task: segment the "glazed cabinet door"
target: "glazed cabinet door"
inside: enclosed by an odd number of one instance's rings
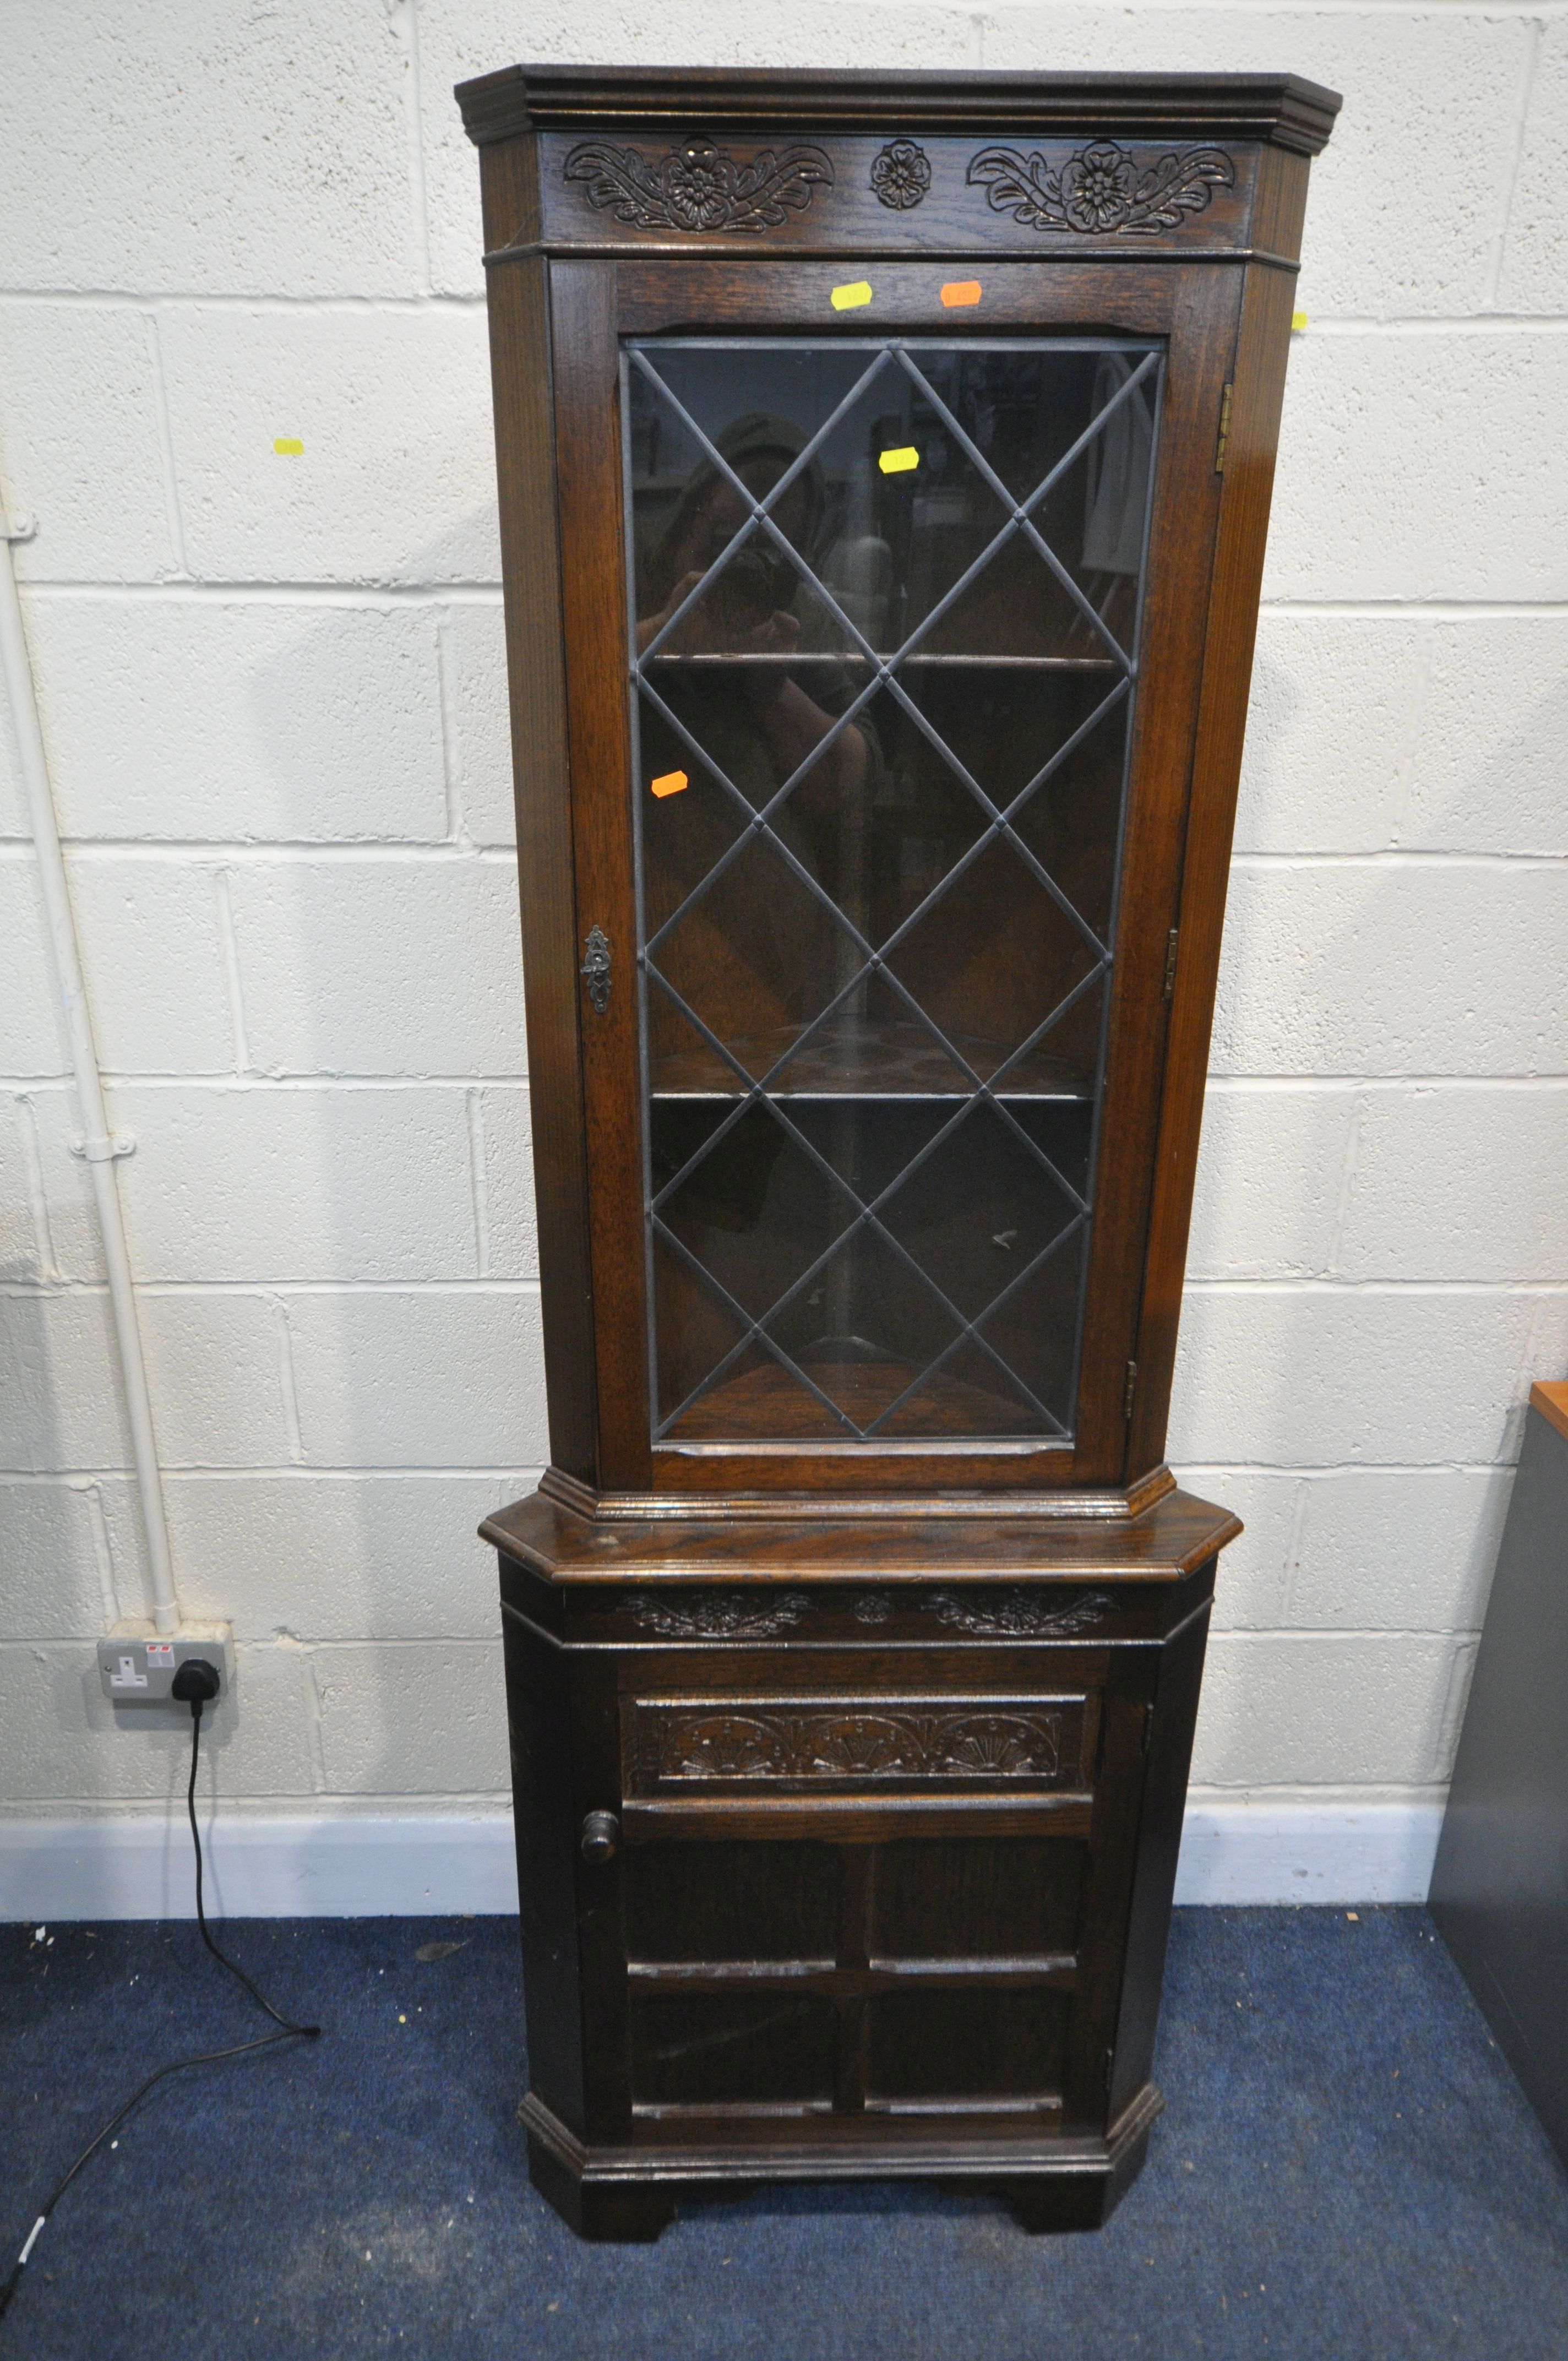
[[[552,270],[564,542],[587,553],[566,602],[601,1447],[629,1483],[781,1486],[1113,1480],[1119,1470],[1164,1017],[1163,976],[1198,651],[1158,571],[1201,559],[1213,500],[1184,504],[1212,363],[1194,289],[1185,332],[1176,273],[1093,299],[1081,272],[1014,271],[1014,301],[972,322],[968,282],[906,295],[908,321],[838,316],[822,271],[619,270],[577,264]],[[731,308],[741,317],[639,333],[629,318]]]

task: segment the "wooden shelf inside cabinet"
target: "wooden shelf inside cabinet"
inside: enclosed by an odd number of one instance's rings
[[[812,2172],[954,2177],[1001,2188],[1036,2229],[1101,2222],[1137,2170],[1158,2101],[1148,2070],[1214,1563],[1236,1520],[1177,1491],[1162,1457],[1232,820],[1306,180],[1339,101],[1296,77],[899,75],[516,67],[458,92],[482,163],[552,1466],[537,1490],[483,1528],[499,1552],[522,1894],[532,2176],[584,2235],[652,2236],[678,2195]]]

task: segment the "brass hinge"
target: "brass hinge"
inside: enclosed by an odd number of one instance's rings
[[[1216,474],[1224,472],[1228,439],[1230,431],[1234,386],[1228,382],[1223,390],[1218,438],[1214,466]]]
[[[1142,1748],[1145,1757],[1148,1755],[1151,1747],[1155,1715],[1154,1704],[1150,1703],[1145,1705]]]
[[[1124,1400],[1124,1419],[1130,1422],[1134,1413],[1134,1406],[1137,1377],[1137,1363],[1130,1359],[1126,1366],[1126,1372]]]
[[[1103,2080],[1106,2094],[1109,2098],[1113,2087],[1114,2070],[1114,2050],[1109,2048],[1104,2054]]]
[[[1168,934],[1163,982],[1162,999],[1168,1003],[1172,999],[1177,969],[1179,936],[1179,928],[1172,928]]]

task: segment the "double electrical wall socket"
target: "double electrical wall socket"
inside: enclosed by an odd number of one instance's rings
[[[219,1697],[228,1695],[234,1670],[232,1628],[226,1620],[183,1620],[172,1634],[159,1634],[152,1619],[126,1618],[116,1622],[108,1636],[98,1642],[98,1660],[103,1693],[116,1703],[168,1703],[176,1671],[182,1663],[198,1657],[211,1664],[219,1677]]]

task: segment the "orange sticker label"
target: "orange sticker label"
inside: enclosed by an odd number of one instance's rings
[[[940,289],[940,299],[943,305],[949,308],[972,306],[980,302],[981,296],[981,283],[975,279],[944,283]]]
[[[688,775],[683,771],[677,770],[653,778],[651,783],[652,793],[656,797],[663,798],[681,792],[689,786]]]

